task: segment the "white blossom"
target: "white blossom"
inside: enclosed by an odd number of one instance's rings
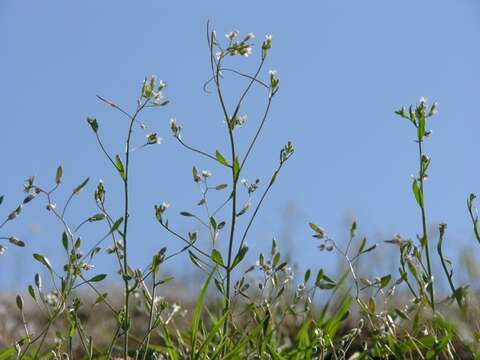
[[[56,208],[56,204],[54,203],[48,203],[46,207],[47,210],[50,211],[54,210]]]
[[[232,40],[238,36],[239,35],[239,31],[237,30],[233,30],[235,31],[232,31],[226,34],[225,35],[227,39]]]

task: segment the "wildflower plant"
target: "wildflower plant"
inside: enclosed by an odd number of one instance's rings
[[[24,184],[25,198],[0,222],[0,257],[9,245],[21,247],[29,245],[12,234],[3,234],[31,201],[44,201],[45,211],[56,219],[62,228],[58,241],[64,252],[64,259],[52,262],[43,254],[33,254],[34,260],[45,270],[46,278],[36,273],[26,292],[34,311],[22,295],[17,296],[14,303],[19,313],[20,332],[14,345],[0,352],[0,359],[199,359],[455,359],[466,354],[467,358],[480,358],[479,335],[476,323],[480,317],[480,305],[468,285],[459,285],[451,260],[444,253],[447,225],[440,223],[436,250],[447,290],[442,289],[440,276],[434,282],[433,241],[428,229],[425,185],[431,160],[424,151],[424,144],[431,134],[426,126],[437,111],[436,103],[429,105],[424,98],[416,105],[395,112],[413,126],[418,150],[418,172],[412,179],[413,198],[419,207],[422,231],[416,242],[397,234],[379,244],[359,235],[356,220],[351,224],[345,241],[332,238],[326,230],[313,222],[309,223],[315,243],[319,250],[339,257],[340,271],[336,274],[327,273],[322,267],[296,274],[297,266],[287,263],[274,238],[269,252],[252,255],[248,243],[258,215],[278,177],[294,152],[292,142],[286,142],[266,179],[248,174],[247,165],[254,156],[257,142],[264,130],[273,102],[281,86],[277,71],[264,69],[273,44],[271,34],[258,42],[252,32],[242,36],[236,29],[220,37],[207,26],[208,59],[210,74],[203,88],[213,95],[220,110],[225,142],[215,143],[216,151],[211,153],[191,144],[183,133],[184,127],[173,117],[168,125],[175,143],[209,163],[208,168],[191,166],[191,180],[200,193],[197,202],[177,215],[191,221],[192,227],[185,231],[179,230],[171,203],[158,198],[152,217],[159,223],[159,234],[179,241],[182,245],[173,252],[161,244],[145,267],[132,264],[130,254],[133,239],[129,224],[137,218],[131,212],[132,151],[145,151],[162,143],[162,138],[142,121],[144,112],[152,108],[162,108],[169,103],[164,94],[167,84],[153,76],[144,79],[132,111],[101,96],[96,97],[122,117],[125,134],[116,151],[108,150],[104,142],[105,124],[92,117],[86,119],[105,161],[116,175],[122,191],[117,195],[101,180],[93,187],[93,203],[96,210],[79,219],[70,217],[69,208],[74,201],[88,191],[91,181],[87,177],[67,192],[67,201],[60,203],[64,175],[62,165],[57,168],[49,186],[39,185],[32,176]],[[164,271],[165,263],[181,255],[185,255],[206,278],[193,304],[185,305],[168,297],[166,286],[175,279]],[[370,263],[368,257],[381,250],[383,245],[395,247],[398,252],[398,273],[377,274],[361,265]],[[244,113],[254,87],[263,90],[265,103],[259,118]],[[114,258],[118,274],[96,273],[95,262],[102,252]],[[466,201],[475,239],[480,242],[478,213],[475,207],[475,195],[471,194]],[[252,61],[257,56],[258,62],[253,74],[230,66],[230,59],[237,58]],[[108,325],[107,335],[97,339],[90,319],[99,313]],[[109,275],[121,283],[121,296],[117,297],[101,288]],[[228,75],[244,81],[232,103],[226,94],[231,85]],[[94,223],[104,228],[95,240],[86,229]],[[109,199],[121,196],[121,208],[111,206]],[[253,136],[246,139],[241,127],[253,127]],[[90,302],[80,291],[87,288],[95,295]]]
[[[197,205],[203,207],[208,218],[204,219],[194,213],[183,211],[180,215],[193,218],[208,231],[212,250],[200,248],[197,233],[190,233],[186,236],[173,229],[166,217],[165,206],[159,205],[155,207],[156,216],[160,224],[171,234],[185,243],[184,251],[188,250],[192,262],[201,269],[214,274],[214,282],[224,301],[223,315],[224,319],[223,332],[228,335],[232,316],[231,305],[233,298],[242,293],[243,286],[237,283],[237,290],[233,291],[233,273],[244,259],[248,251],[247,238],[254,221],[263,203],[284,165],[295,151],[290,141],[281,149],[278,163],[255,205],[251,210],[253,193],[261,186],[258,179],[252,184],[241,178],[246,164],[253,152],[254,147],[261,133],[268,116],[273,99],[279,89],[279,79],[275,71],[269,71],[267,81],[261,79],[262,71],[272,45],[272,37],[267,35],[261,46],[262,49],[258,66],[254,74],[249,74],[227,67],[226,63],[229,57],[248,57],[253,54],[253,41],[255,37],[252,32],[242,37],[238,31],[231,31],[225,35],[226,43],[217,38],[216,32],[207,28],[208,45],[210,56],[211,78],[207,81],[206,86],[212,85],[219,104],[225,125],[225,133],[230,146],[228,157],[222,149],[211,154],[187,144],[181,135],[182,126],[178,124],[176,119],[171,119],[170,126],[173,136],[185,148],[212,161],[216,165],[231,174],[228,183],[210,185],[212,173],[206,170],[200,171],[194,166],[192,170],[193,181],[199,185],[201,198]],[[238,149],[239,127],[245,125],[248,116],[241,115],[244,104],[253,86],[264,87],[266,94],[266,104],[264,112],[257,124],[249,123],[257,128],[245,152],[241,154]],[[225,80],[223,74],[228,72],[246,79],[246,83],[232,109],[227,108],[223,89]],[[210,206],[209,191],[226,191],[225,200],[214,209]],[[240,184],[246,188],[249,198],[243,205],[239,204]],[[228,221],[219,219],[217,214],[225,207],[231,207]],[[250,216],[244,229],[239,228],[237,219],[242,216]],[[226,252],[222,253],[219,242],[226,242]],[[192,351],[197,350],[193,341]]]

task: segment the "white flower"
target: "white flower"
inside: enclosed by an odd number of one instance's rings
[[[427,103],[427,99],[426,98],[422,96],[419,100],[420,105],[421,104],[425,104]]]
[[[46,207],[47,210],[50,211],[55,209],[56,208],[56,204],[54,203],[48,203]]]
[[[81,263],[81,265],[79,266],[83,267],[81,268],[87,271],[93,269],[95,266],[91,264],[85,263]]]
[[[162,139],[158,137],[156,133],[151,133],[147,135],[146,136],[147,140],[147,144],[149,145],[156,144],[161,144],[162,140]]]
[[[162,212],[166,210],[170,207],[170,203],[164,202],[163,201],[160,208]]]
[[[269,50],[270,48],[271,50],[272,40],[272,35],[267,35],[265,40],[264,41],[262,45],[262,58],[265,59],[268,54]]]
[[[237,121],[238,125],[244,125],[246,122],[248,118],[246,114],[238,117],[237,116]]]
[[[5,246],[1,245],[0,246],[0,255],[3,255],[5,252],[7,248]]]
[[[181,310],[181,306],[175,303],[172,306],[172,312],[175,313],[176,313]]]
[[[251,39],[255,38],[255,37],[254,33],[251,32],[249,33],[245,36],[244,41],[247,41]]]
[[[202,172],[202,176],[205,178],[207,178],[211,176],[212,174],[211,172],[207,170],[203,170]]]
[[[246,57],[247,57],[252,54],[252,48],[253,47],[249,46],[245,49],[245,51],[243,55]]]
[[[46,295],[45,300],[47,304],[53,307],[57,305],[59,301],[58,295],[55,293],[53,292]]]
[[[225,35],[227,39],[232,40],[238,36],[239,32],[240,31],[235,30],[233,31],[232,31],[226,34]]]

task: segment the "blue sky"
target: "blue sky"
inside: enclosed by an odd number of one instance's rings
[[[98,93],[132,110],[143,77],[152,73],[169,83],[165,94],[172,102],[165,108],[147,112],[143,120],[164,139],[163,145],[134,153],[131,260],[141,267],[161,245],[172,251],[182,246],[164,233],[153,219],[153,205],[165,200],[172,203],[170,222],[186,232],[193,224],[174,215],[180,210],[194,210],[199,195],[190,177],[192,164],[211,170],[220,183],[223,169],[183,150],[170,135],[167,121],[174,116],[184,127],[184,139],[210,152],[228,150],[224,126],[215,96],[203,93],[202,86],[209,75],[208,51],[204,35],[208,19],[220,35],[237,28],[243,34],[254,31],[258,45],[266,34],[273,34],[273,47],[266,67],[277,70],[282,84],[263,135],[244,177],[267,180],[276,163],[279,150],[288,139],[295,144],[296,153],[287,165],[257,220],[249,245],[257,249],[267,248],[273,235],[282,240],[289,231],[293,234],[290,245],[296,263],[317,267],[333,263],[331,255],[319,254],[309,233],[308,220],[325,227],[332,237],[342,241],[349,230],[346,219],[357,218],[360,231],[374,242],[388,238],[398,232],[413,239],[420,230],[419,215],[411,191],[411,177],[417,168],[414,134],[409,124],[393,115],[398,107],[417,102],[421,95],[439,103],[439,114],[430,122],[433,134],[425,149],[433,158],[426,192],[430,223],[448,222],[447,246],[455,252],[470,246],[477,256],[480,250],[474,242],[465,204],[469,192],[480,192],[479,142],[480,26],[480,6],[476,0],[332,1],[279,2],[275,1],[130,2],[124,1],[1,1],[0,5],[0,96],[2,124],[0,192],[7,195],[2,210],[4,214],[22,200],[22,183],[28,176],[35,175],[39,184],[51,184],[58,164],[64,167],[64,190],[59,192],[58,203],[63,202],[72,188],[88,175],[93,180],[69,214],[77,222],[95,212],[91,195],[98,179],[105,179],[114,212],[120,214],[120,183],[100,153],[84,117],[97,116],[108,148],[114,153],[122,152],[121,136],[125,135],[124,119],[95,99]],[[31,252],[43,252],[61,265],[60,227],[48,216],[43,198],[25,209],[24,216],[5,230],[2,236],[14,233],[28,242],[26,250],[11,249],[0,259],[0,271],[11,270],[1,281],[2,287],[25,283],[32,269]],[[245,146],[265,101],[256,91],[245,106],[249,122],[239,141]],[[233,64],[249,71],[258,60],[256,48],[252,57]],[[85,243],[93,243],[93,234],[104,230],[98,223],[86,233]],[[101,257],[99,270],[112,268],[112,261]],[[188,269],[181,258],[169,267]],[[137,129],[139,142],[144,135]],[[288,207],[296,210],[286,216]]]

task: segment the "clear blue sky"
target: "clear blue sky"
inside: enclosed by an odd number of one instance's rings
[[[132,261],[143,266],[157,248],[166,245],[172,251],[182,246],[167,236],[154,221],[152,206],[164,200],[172,202],[171,222],[186,231],[192,223],[172,216],[176,211],[193,210],[199,195],[190,177],[192,164],[211,170],[220,182],[222,169],[181,149],[170,135],[167,121],[174,116],[184,127],[184,139],[213,153],[218,148],[228,153],[216,97],[203,93],[202,85],[209,75],[208,53],[205,41],[205,23],[210,20],[219,35],[238,28],[242,33],[255,32],[258,43],[267,34],[273,34],[273,48],[266,68],[277,69],[282,84],[254,160],[246,170],[246,177],[266,179],[276,164],[279,149],[288,140],[294,141],[296,152],[277,183],[257,221],[249,243],[267,248],[272,236],[282,237],[289,226],[294,234],[292,247],[295,261],[317,267],[330,261],[331,257],[318,253],[306,223],[311,220],[326,228],[333,238],[342,239],[347,232],[346,218],[353,216],[358,220],[360,231],[376,241],[390,237],[397,232],[412,238],[420,231],[418,211],[411,195],[411,177],[417,166],[413,130],[392,112],[401,106],[416,102],[422,96],[439,102],[439,114],[431,123],[433,134],[426,147],[433,159],[426,193],[430,223],[448,222],[447,246],[457,251],[469,245],[477,255],[480,249],[475,245],[465,205],[468,192],[480,192],[479,142],[480,26],[480,4],[477,0],[329,1],[280,2],[276,1],[77,1],[29,1],[9,0],[0,2],[0,42],[1,165],[0,192],[7,195],[1,212],[5,214],[21,199],[22,182],[30,175],[35,175],[41,185],[52,183],[57,164],[63,164],[65,191],[60,193],[59,202],[87,175],[93,180],[69,215],[78,220],[95,212],[91,198],[95,182],[103,178],[112,198],[119,185],[97,147],[84,118],[89,115],[99,118],[108,148],[116,154],[123,150],[118,138],[124,134],[123,119],[95,99],[98,93],[132,109],[143,76],[155,73],[169,85],[165,95],[172,101],[168,107],[148,112],[143,119],[164,138],[164,145],[134,154],[132,221]],[[27,241],[29,247],[21,251],[9,247],[7,254],[0,258],[1,286],[24,284],[32,268],[31,252],[43,252],[60,264],[60,229],[44,210],[44,199],[28,206],[19,221],[4,230],[3,236],[13,232]],[[254,125],[264,100],[255,95],[248,104],[249,126]],[[283,214],[290,203],[295,205],[295,215],[286,218]],[[256,50],[253,57],[241,63],[248,67],[259,58]],[[104,228],[97,224],[83,241],[93,243],[89,235]],[[102,258],[99,270],[111,268],[112,263]],[[118,207],[120,191],[111,205]]]

